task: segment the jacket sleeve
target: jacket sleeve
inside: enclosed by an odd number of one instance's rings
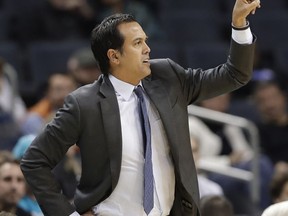
[[[21,161],[21,169],[39,204],[42,210],[45,215],[62,216],[69,215],[75,211],[75,209],[69,202],[64,195],[61,194],[61,189],[54,177],[51,171],[64,157],[69,147],[76,143],[78,138],[80,123],[79,107],[76,100],[73,96],[68,96],[65,100],[64,106],[57,113],[53,121],[49,123],[42,133],[34,140],[26,152]]]
[[[246,45],[239,44],[232,40],[231,42],[229,54],[227,60],[227,62],[216,67],[207,70],[197,69],[184,69],[173,61],[169,60],[169,62],[180,82],[183,93],[186,98],[188,105],[194,102],[213,97],[235,90],[248,83],[252,76],[253,68],[254,55],[255,43],[256,39],[254,36],[254,40],[252,44]]]

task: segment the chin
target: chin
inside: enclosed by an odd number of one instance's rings
[[[150,66],[148,70],[147,68],[146,74],[149,75],[151,74],[151,71]]]

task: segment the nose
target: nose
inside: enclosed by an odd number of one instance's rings
[[[10,183],[10,187],[11,191],[17,191],[18,186],[19,188],[19,184],[16,180],[12,180]]]
[[[145,54],[148,53],[148,55],[151,51],[151,50],[147,43],[145,41],[144,43],[144,49],[143,49]]]

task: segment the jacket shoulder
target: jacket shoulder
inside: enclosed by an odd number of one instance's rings
[[[88,97],[92,95],[90,94],[94,94],[98,92],[99,92],[99,87],[100,89],[101,82],[100,80],[96,80],[94,83],[88,84],[80,87],[71,93],[71,95],[72,95],[77,98],[86,97]]]

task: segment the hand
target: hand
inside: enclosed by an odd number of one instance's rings
[[[232,152],[229,156],[231,166],[232,165],[236,164],[242,161],[243,153],[244,152]]]
[[[236,0],[233,10],[232,17],[232,25],[238,28],[244,27],[246,24],[246,18],[250,13],[255,15],[256,9],[261,7],[260,2],[260,0]]]
[[[71,10],[76,10],[83,16],[88,19],[89,19],[93,18],[94,14],[94,10],[93,9],[86,0],[66,0],[67,4],[67,8]]]
[[[86,212],[80,216],[94,216],[94,214],[91,209],[90,211]]]
[[[72,10],[77,9],[81,7],[83,3],[83,1],[79,0],[66,0],[65,2],[65,6],[66,10]]]

